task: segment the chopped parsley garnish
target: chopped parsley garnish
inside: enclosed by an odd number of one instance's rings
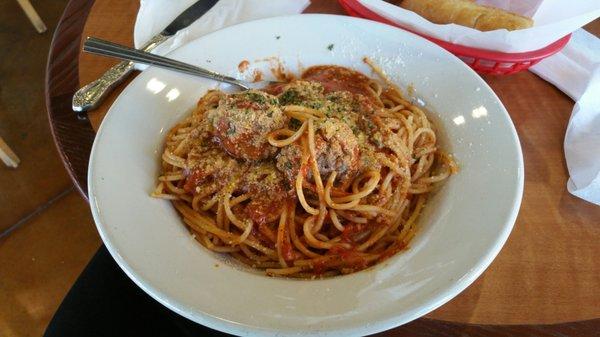
[[[284,186],[286,190],[290,190],[292,189],[292,185],[290,183],[287,179],[284,179],[283,182]]]
[[[313,109],[319,109],[323,107],[323,102],[319,101],[313,101],[312,102],[308,102],[307,101],[306,106]]]
[[[292,104],[296,103],[299,98],[299,95],[297,91],[291,89],[286,91],[281,95],[279,99],[281,104],[284,105]]]
[[[253,92],[248,92],[246,95],[251,101],[262,104],[266,103],[266,99],[263,95]]]
[[[367,132],[372,133],[374,129],[375,130],[376,130],[376,126],[375,125],[370,119],[366,119],[365,121]]]
[[[333,50],[334,46],[334,44],[329,44],[327,47],[328,50],[331,51]]]
[[[302,124],[299,120],[295,119],[291,119],[290,123],[289,125],[290,129],[294,130],[298,130],[301,126]]]

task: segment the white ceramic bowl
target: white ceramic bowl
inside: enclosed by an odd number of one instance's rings
[[[89,167],[89,194],[93,215],[103,241],[117,262],[133,281],[158,301],[182,315],[201,324],[234,334],[275,335],[289,334],[310,335],[370,334],[397,326],[424,315],[457,295],[479,276],[498,253],[510,233],[519,208],[523,186],[523,161],[517,135],[505,108],[484,81],[454,56],[433,44],[412,34],[379,23],[347,17],[323,15],[300,15],[255,21],[224,29],[191,42],[172,53],[171,57],[227,74],[239,76],[237,65],[246,58],[258,68],[268,69],[268,63],[251,61],[275,56],[283,61],[288,71],[316,64],[336,64],[351,67],[369,74],[369,68],[360,61],[365,55],[376,61],[402,88],[412,84],[443,131],[442,143],[455,156],[461,168],[428,203],[419,223],[421,228],[408,249],[382,264],[361,272],[331,279],[304,281],[267,277],[239,269],[205,249],[193,240],[169,202],[148,197],[155,185],[165,132],[186,114],[204,92],[216,86],[215,82],[154,68],[144,71],[123,91],[104,120],[95,140]]]

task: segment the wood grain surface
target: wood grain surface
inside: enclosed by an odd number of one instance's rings
[[[505,77],[483,77],[505,105],[517,129],[524,152],[526,180],[523,202],[515,227],[505,247],[485,273],[459,296],[422,319],[393,331],[399,333],[409,326],[418,327],[419,335],[435,336],[444,334],[435,329],[452,329],[458,334],[473,336],[508,335],[591,335],[600,330],[600,243],[600,208],[571,195],[566,190],[568,175],[564,161],[563,146],[564,133],[573,105],[571,100],[554,87],[531,73],[527,72]],[[98,0],[93,5],[82,36],[95,36],[130,45],[138,1]],[[73,75],[59,80],[55,76],[77,69],[77,55],[71,53],[62,60],[50,57],[49,68],[48,83],[65,82],[65,95],[55,97],[49,84],[48,107],[52,123],[60,125],[61,116],[69,113],[65,98],[77,84]],[[81,86],[96,78],[114,62],[105,58],[79,54],[79,77]],[[66,42],[71,49],[79,40],[71,41],[82,28],[73,28],[79,20],[63,32],[57,32],[54,43],[59,51]],[[343,13],[336,2],[329,0],[314,0],[307,12]],[[88,156],[85,146],[78,149],[71,142],[61,143],[55,128],[60,153],[75,152],[75,158]],[[108,100],[101,108],[89,114],[89,121],[83,121],[96,129],[112,101]],[[70,6],[74,8],[80,4],[80,15],[85,17],[84,8],[91,0],[72,0]],[[598,34],[600,30],[599,20],[585,27]],[[549,326],[541,325],[584,320],[588,322]],[[78,174],[73,174],[74,179],[81,184],[86,183]],[[73,164],[67,164],[70,170],[77,171]],[[443,323],[438,320],[454,321],[458,323]],[[521,324],[513,326],[499,326],[499,324]],[[522,324],[533,324],[527,327]]]
[[[55,31],[48,58],[46,73],[46,104],[51,130],[59,153],[71,178],[82,195],[87,195],[87,171],[89,156],[95,135],[91,125],[87,119],[78,117],[72,110],[71,100],[74,93],[79,87],[78,70],[78,56],[80,52],[80,43],[81,29],[86,21],[88,13],[94,1],[72,1],[68,5]]]

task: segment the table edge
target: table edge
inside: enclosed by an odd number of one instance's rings
[[[95,136],[95,132],[86,116],[76,114],[72,109],[72,96],[79,87],[78,58],[82,31],[94,1],[92,0],[73,0],[68,3],[58,23],[53,36],[46,65],[45,88],[46,107],[52,136],[58,152],[73,183],[81,195],[87,200],[87,172],[89,156]]]

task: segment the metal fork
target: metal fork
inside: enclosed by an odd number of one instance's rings
[[[127,60],[143,64],[150,65],[181,72],[231,84],[246,90],[262,88],[271,84],[282,83],[279,81],[270,81],[250,82],[244,81],[217,73],[206,69],[168,58],[149,53],[144,51],[131,48],[108,41],[93,37],[88,37],[84,43],[83,48],[84,52]]]

